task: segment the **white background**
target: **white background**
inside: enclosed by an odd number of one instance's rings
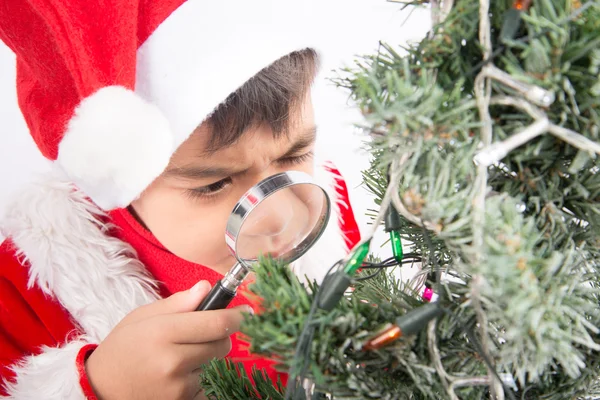
[[[365,138],[352,126],[361,120],[360,114],[348,101],[348,93],[333,86],[326,78],[335,76],[332,70],[345,66],[351,66],[357,55],[374,53],[377,49],[379,39],[395,46],[418,40],[424,36],[430,25],[428,10],[416,9],[410,15],[410,9],[401,11],[402,4],[380,0],[349,0],[344,2],[344,7],[334,11],[337,16],[327,32],[323,32],[325,56],[322,61],[322,71],[312,91],[317,123],[320,133],[318,145],[328,149],[328,159],[332,160],[342,172],[348,184],[355,215],[363,233],[370,232],[369,219],[365,214],[366,210],[374,207],[373,200],[361,185],[361,171],[368,167],[368,156],[360,149]],[[28,133],[27,128],[18,108],[15,91],[15,58],[11,51],[0,42],[0,212],[0,216],[10,200],[21,186],[48,168],[48,162],[39,153]],[[323,2],[324,6],[334,3]],[[378,235],[380,242],[384,235]]]

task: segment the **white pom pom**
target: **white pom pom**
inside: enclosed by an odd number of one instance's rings
[[[127,206],[142,193],[145,188],[164,171],[174,150],[174,140],[167,120],[157,107],[145,101],[133,92],[121,86],[109,86],[101,89],[81,102],[70,121],[64,137],[60,144],[57,162],[72,181],[100,207],[106,210]]]

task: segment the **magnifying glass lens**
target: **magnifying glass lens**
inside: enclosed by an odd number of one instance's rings
[[[228,220],[225,236],[226,243],[238,261],[233,267],[211,290],[198,307],[198,311],[221,309],[226,307],[234,297],[239,286],[252,269],[259,256],[266,255],[281,259],[288,263],[293,262],[310,249],[326,228],[330,211],[330,201],[324,189],[314,183],[308,174],[298,171],[288,171],[267,178],[248,190],[234,208]]]
[[[279,190],[266,198],[249,213],[240,230],[237,240],[237,257],[247,263],[253,263],[261,254],[292,261],[303,254],[321,232],[326,221],[328,213],[328,202],[324,191],[318,186],[311,184],[298,184]]]

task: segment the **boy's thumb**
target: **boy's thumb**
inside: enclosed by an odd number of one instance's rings
[[[133,323],[148,318],[159,315],[195,311],[212,287],[208,281],[200,281],[194,285],[191,289],[175,293],[169,297],[144,306],[139,307],[126,317],[127,323]]]
[[[176,293],[167,298],[155,303],[159,308],[155,310],[158,314],[165,313],[174,313],[195,311],[207,294],[209,293],[211,286],[208,281],[203,280],[198,282],[190,289]]]

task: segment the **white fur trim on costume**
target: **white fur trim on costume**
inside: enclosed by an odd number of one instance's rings
[[[98,342],[102,340],[123,317],[134,309],[158,298],[153,280],[149,277],[142,264],[135,257],[133,249],[127,244],[106,234],[109,227],[101,221],[106,215],[70,184],[54,179],[48,179],[29,188],[18,197],[18,202],[9,208],[3,222],[4,234],[11,237],[19,250],[19,255],[30,263],[29,276],[29,286],[36,284],[47,294],[54,296],[79,324],[86,334]]]
[[[15,373],[15,382],[5,382],[5,388],[8,396],[1,399],[22,400],[86,400],[85,396],[80,385],[80,377],[77,369],[76,360],[79,350],[88,343],[78,340],[66,344],[62,347],[54,348],[43,346],[41,354],[27,357],[12,367]]]
[[[143,98],[159,107],[169,121],[175,136],[175,147],[179,146],[227,97],[264,68],[291,52],[308,48],[319,49],[323,31],[317,26],[331,23],[322,14],[322,0],[240,0],[218,1],[191,0],[182,4],[160,25],[138,50],[137,57],[135,91]]]
[[[109,86],[101,89],[82,101],[69,122],[67,130],[60,144],[57,162],[66,173],[69,179],[85,192],[97,205],[106,210],[127,206],[165,169],[174,150],[174,140],[167,120],[158,108],[142,99],[133,92],[121,86]]]

